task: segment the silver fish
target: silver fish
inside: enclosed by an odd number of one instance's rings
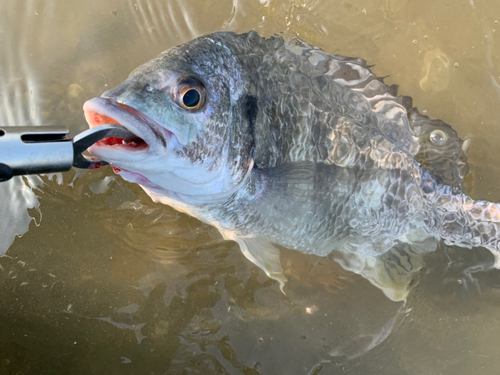
[[[283,286],[286,280],[281,268],[279,245],[306,253],[333,257],[346,268],[362,274],[394,300],[405,299],[412,275],[421,267],[423,253],[434,250],[438,240],[463,247],[485,246],[498,258],[500,209],[498,204],[473,200],[462,192],[462,181],[468,171],[463,142],[449,125],[422,115],[412,105],[411,98],[397,95],[397,86],[388,86],[372,73],[364,60],[329,54],[296,37],[286,41],[277,37],[265,39],[254,33],[216,32],[168,50],[133,71],[127,81],[84,104],[86,119],[91,127],[109,123],[121,124],[137,136],[137,140],[104,139],[91,148],[91,153],[109,162],[124,179],[139,184],[152,198],[217,227],[224,237],[237,242],[245,256]]]

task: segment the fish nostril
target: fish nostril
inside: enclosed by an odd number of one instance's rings
[[[101,96],[101,97],[109,99],[113,99],[117,101],[125,101],[131,94],[137,90],[137,87],[135,83],[125,82],[111,89],[104,92]]]

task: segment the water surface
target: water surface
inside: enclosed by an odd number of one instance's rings
[[[500,271],[491,269],[493,258],[485,249],[468,250],[441,246],[428,257],[406,304],[391,301],[369,282],[326,259],[284,251],[282,262],[289,282],[283,295],[276,284],[242,256],[235,243],[223,241],[215,229],[168,207],[152,203],[139,187],[126,183],[106,168],[94,172],[78,171],[39,177],[18,178],[0,186],[0,265],[0,374],[377,374],[384,375],[451,374],[497,374],[500,363],[497,344],[500,333]],[[329,52],[365,58],[389,84],[398,83],[401,93],[412,96],[419,111],[452,124],[463,139],[470,139],[469,157],[471,172],[465,181],[471,197],[500,201],[499,181],[500,55],[499,37],[500,4],[491,0],[422,1],[392,0],[354,1],[286,0],[183,1],[179,0],[88,0],[0,0],[0,125],[65,125],[75,134],[87,128],[82,111],[83,102],[122,82],[131,70],[166,49],[205,33],[223,29],[243,32],[253,29],[264,35],[298,35]]]

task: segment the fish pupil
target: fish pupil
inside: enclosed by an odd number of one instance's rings
[[[184,95],[182,99],[184,105],[189,108],[195,107],[199,104],[200,100],[200,95],[198,91],[194,89],[189,89]]]

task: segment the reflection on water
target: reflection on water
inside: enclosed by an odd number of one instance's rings
[[[16,236],[20,236],[27,232],[31,221],[35,218],[35,222],[39,222],[41,218],[41,214],[38,209],[39,201],[34,191],[42,182],[38,176],[29,176],[24,179],[20,177],[16,177],[0,185],[0,216],[2,220],[0,227],[0,237],[2,240],[0,243],[0,256],[5,254],[13,242]],[[29,209],[34,209],[38,212],[34,217],[30,216],[34,213]]]
[[[0,373],[11,374],[189,374],[443,374],[498,373],[497,341],[500,336],[499,271],[491,270],[492,256],[485,249],[466,250],[441,246],[429,255],[406,304],[392,302],[367,281],[328,260],[284,250],[282,264],[289,281],[286,294],[242,256],[235,243],[223,241],[215,229],[164,206],[155,204],[140,190],[103,169],[95,172],[73,171],[63,175],[21,178],[0,185],[0,253],[7,252],[0,260]],[[400,85],[400,93],[411,95],[421,111],[452,124],[463,138],[472,138],[468,155],[472,172],[466,181],[472,197],[500,201],[496,186],[500,177],[497,152],[500,85],[498,30],[500,7],[494,1],[422,2],[379,0],[370,2],[305,0],[269,1],[225,1],[135,0],[120,1],[0,1],[0,125],[59,124],[68,126],[73,134],[87,128],[81,107],[84,101],[123,81],[131,70],[165,49],[205,33],[225,28],[241,32],[253,29],[264,35],[295,33],[330,52],[362,57],[377,65],[374,72]]]

